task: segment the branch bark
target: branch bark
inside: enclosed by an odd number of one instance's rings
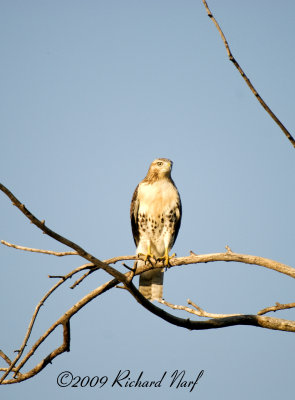
[[[228,56],[230,61],[232,62],[239,72],[252,92],[259,102],[264,109],[280,128],[295,149],[295,140],[289,131],[279,119],[273,112],[265,102],[259,94],[243,70],[233,55],[231,51],[226,38],[219,24],[213,15],[206,1],[202,0],[207,12],[208,16],[213,22],[217,29],[221,37],[225,47]]]

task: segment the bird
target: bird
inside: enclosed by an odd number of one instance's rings
[[[136,248],[136,255],[144,255],[144,259],[137,262],[137,267],[142,265],[152,258],[158,261],[162,260],[165,267],[169,266],[169,259],[175,255],[174,253],[170,258],[169,253],[174,244],[177,237],[181,222],[182,212],[182,206],[179,193],[171,177],[171,173],[173,162],[166,158],[157,158],[151,163],[146,176],[137,186],[133,195],[130,208],[130,213],[132,232]],[[139,280],[139,290],[141,294],[151,301],[156,300],[161,300],[163,295],[163,287],[164,267],[161,269],[152,269],[141,274]]]

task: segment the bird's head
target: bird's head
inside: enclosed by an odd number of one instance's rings
[[[147,180],[151,180],[153,181],[165,178],[170,178],[171,176],[171,172],[173,163],[171,160],[164,158],[158,158],[152,162],[149,168],[148,173],[146,177]]]

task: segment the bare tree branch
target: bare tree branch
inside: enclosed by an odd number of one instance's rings
[[[169,307],[173,309],[185,311],[196,315],[201,317],[214,318],[223,318],[227,317],[240,316],[244,314],[223,314],[209,313],[204,310],[189,299],[187,301],[188,304],[192,305],[195,309],[180,305],[176,305],[166,301],[162,299],[163,300],[158,300],[158,302]],[[269,312],[273,312],[282,310],[286,309],[295,308],[295,303],[291,303],[285,304],[276,303],[276,305],[274,306],[268,307],[261,310],[256,314],[259,315],[263,315]]]
[[[72,316],[76,314],[83,307],[96,297],[114,287],[119,282],[115,279],[106,283],[97,288],[85,296],[80,300],[58,319],[35,343],[23,359],[14,370],[16,374],[26,363],[45,340],[59,325],[63,326],[63,344],[53,351],[31,370],[26,373],[22,373],[20,377],[6,380],[4,380],[19,358],[12,363],[0,380],[0,383],[5,384],[9,384],[19,382],[27,379],[37,374],[49,363],[57,356],[68,350],[69,352],[70,344],[70,337],[69,322]]]
[[[171,259],[169,268],[177,266],[221,261],[230,262],[237,262],[262,266],[271,269],[289,276],[295,278],[295,270],[294,268],[267,258],[256,256],[247,255],[235,253],[227,246],[226,245],[227,252],[223,253],[216,253],[199,255],[191,251],[190,256],[180,257],[175,257]],[[143,260],[144,256],[132,255],[125,256],[120,256],[111,258],[103,261],[104,264],[112,264],[121,261]],[[141,273],[153,268],[163,268],[163,263],[151,258],[152,264],[147,263],[146,266],[142,267],[138,270]],[[100,268],[93,263],[85,264],[91,270],[85,273],[85,277]],[[47,250],[33,249],[37,252],[45,254],[52,254],[57,253]],[[28,247],[12,245],[9,247],[11,247],[27,251],[30,251]],[[74,287],[80,283],[84,278],[84,276],[79,279],[79,283],[73,285]],[[5,243],[3,244],[9,243],[2,240],[0,241]]]
[[[256,314],[259,315],[263,315],[269,312],[275,312],[281,310],[295,308],[295,303],[281,304],[277,302],[275,306],[268,307],[261,310]]]
[[[191,309],[187,307],[175,305],[166,301],[160,300],[160,303],[164,304],[171,308],[176,309],[183,310],[197,315],[203,317],[207,317],[214,318],[206,321],[205,322],[209,324],[207,325],[201,321],[182,320],[182,322],[180,325],[174,321],[174,324],[180,326],[193,330],[217,328],[226,327],[236,325],[249,325],[271,329],[276,330],[282,330],[290,332],[295,332],[295,321],[288,320],[275,318],[271,317],[261,317],[260,312],[256,315],[232,314],[216,314],[208,313],[201,309],[197,306],[201,311]],[[267,309],[261,310],[266,312],[273,311],[274,306]],[[184,321],[188,321],[185,327]],[[214,325],[214,321],[218,321],[218,323]],[[168,320],[162,316],[160,316],[164,319]],[[285,308],[291,308],[290,306]],[[277,308],[278,311],[281,308]],[[172,323],[172,321],[168,321]]]
[[[9,373],[11,371],[12,371],[17,362],[21,357],[26,346],[32,331],[35,322],[40,309],[44,304],[45,302],[54,291],[68,279],[72,277],[75,274],[87,268],[89,268],[88,263],[77,268],[69,273],[65,276],[61,277],[60,281],[58,282],[45,294],[37,305],[34,312],[28,327],[25,337],[21,346],[17,353],[17,355],[12,363],[7,356],[6,360],[9,365],[9,367],[4,375],[0,379],[0,384]],[[0,349],[0,355],[5,359],[3,355],[4,354]],[[16,369],[17,371],[20,369]]]
[[[174,325],[192,330],[214,329],[238,325],[248,325],[276,330],[282,330],[290,332],[295,332],[295,321],[291,321],[277,318],[254,315],[240,315],[228,317],[210,319],[206,321],[193,321],[189,319],[182,319],[166,312],[162,309],[154,305],[141,294],[133,284],[134,283],[130,282],[125,284],[127,289],[140,304],[154,314]]]
[[[26,247],[13,244],[10,243],[4,240],[1,240],[1,243],[9,247],[10,247],[21,250],[32,252],[40,253],[58,256],[59,257],[69,255],[79,255],[76,251],[64,252],[58,252],[47,250],[43,250],[39,249],[31,248]]]
[[[237,61],[234,57],[231,51],[225,36],[217,21],[213,15],[206,1],[202,0],[207,12],[208,16],[212,20],[218,31],[222,39],[226,49],[229,59],[235,66],[240,73],[243,78],[254,95],[265,110],[276,123],[284,133],[295,149],[295,140],[291,134],[283,124],[273,112],[261,97]]]
[[[225,253],[216,253],[201,255],[197,255],[191,252],[191,255],[187,257],[179,257],[171,260],[171,266],[183,265],[199,263],[203,263],[220,261],[224,261],[229,262],[231,261],[255,265],[262,266],[266,268],[271,269],[294,278],[295,278],[295,268],[286,265],[267,258],[256,256],[240,254],[229,251]]]
[[[4,373],[0,379],[0,384],[10,384],[23,381],[36,375],[58,356],[70,350],[70,319],[91,301],[114,287],[120,287],[129,292],[139,304],[152,313],[171,324],[191,330],[213,329],[239,325],[246,325],[291,332],[295,332],[295,321],[263,316],[268,312],[294,308],[295,303],[282,304],[278,303],[274,306],[262,309],[255,315],[233,314],[216,314],[207,312],[189,299],[187,303],[195,308],[173,304],[164,300],[158,302],[173,309],[186,311],[192,314],[211,319],[199,321],[181,318],[167,312],[146,299],[133,284],[133,277],[154,268],[163,268],[163,263],[153,259],[138,268],[136,260],[144,258],[135,255],[114,257],[110,259],[102,261],[91,254],[75,243],[55,232],[45,225],[45,220],[41,221],[32,214],[4,185],[0,184],[0,189],[27,218],[44,233],[59,242],[69,247],[75,251],[56,252],[49,250],[44,250],[15,245],[2,240],[2,244],[20,250],[58,256],[77,255],[89,261],[65,275],[49,276],[61,279],[41,298],[34,311],[21,346],[17,351],[17,355],[12,359],[0,349],[0,356],[8,366],[0,369]],[[47,329],[31,347],[25,355],[24,352],[32,333],[33,328],[39,312],[46,301],[58,288],[70,278],[79,272],[86,271],[71,287],[73,289],[92,274],[99,269],[104,270],[107,274],[111,275],[113,279],[101,285],[86,295],[70,308]],[[218,253],[199,255],[192,252],[189,256],[170,259],[170,268],[185,265],[220,261],[233,262],[262,266],[295,278],[295,269],[284,264],[262,257],[234,253],[227,245],[225,253]],[[290,133],[265,103],[231,53],[228,43],[219,25],[209,9],[206,1],[202,0],[209,16],[214,23],[224,43],[228,56],[240,73],[247,84],[262,106],[281,129],[295,148],[295,141]],[[62,343],[41,360],[30,370],[25,373],[21,371],[27,363],[52,332],[61,325],[62,329]],[[111,266],[119,261],[135,261],[135,266],[131,268],[124,264],[128,271],[123,273]],[[12,373],[12,379],[7,377]]]
[[[45,254],[58,256],[58,257],[70,255],[79,255],[78,251],[59,252],[54,251],[50,250],[39,249],[31,248],[14,244],[8,242],[4,240],[0,240],[2,241],[0,242],[8,247],[11,247],[17,249],[30,252],[33,252]],[[108,264],[114,264],[119,261],[134,260],[139,259],[143,259],[143,257],[138,257],[134,255],[132,256],[124,256],[114,257],[110,259],[102,261],[105,263]]]
[[[201,317],[214,318],[220,318],[231,317],[239,315],[243,315],[241,314],[223,314],[209,313],[204,310],[200,307],[195,304],[190,300],[188,298],[187,302],[195,307],[195,309],[193,309],[189,307],[179,305],[175,305],[162,299],[163,300],[158,300],[158,302],[167,306],[173,309],[182,310]]]
[[[167,312],[153,304],[142,295],[134,285],[132,281],[134,276],[154,268],[163,268],[163,263],[153,259],[138,267],[136,260],[143,259],[135,255],[129,256],[121,256],[102,261],[87,252],[78,245],[63,237],[45,226],[45,222],[39,220],[24,207],[7,188],[0,184],[0,188],[24,214],[33,223],[54,239],[74,249],[77,254],[91,262],[84,264],[65,275],[57,276],[61,279],[46,293],[37,305],[30,322],[22,344],[15,357],[12,361],[4,352],[0,350],[0,355],[9,366],[0,370],[4,372],[0,380],[1,384],[10,384],[23,381],[37,374],[49,364],[54,358],[70,349],[70,319],[92,300],[121,283],[126,290],[133,296],[136,301],[149,311],[166,321],[174,325],[192,330],[213,329],[239,325],[246,325],[284,331],[295,332],[295,321],[263,316],[261,315],[267,312],[295,307],[295,303],[283,304],[277,303],[275,307],[270,307],[261,311],[256,315],[230,314],[213,314],[205,311],[190,300],[188,300],[188,304],[192,305],[195,309],[188,307],[175,305],[164,301],[159,302],[171,308],[183,310],[210,319],[205,321],[196,321],[180,318]],[[34,324],[41,307],[49,297],[59,287],[70,278],[81,271],[87,270],[71,287],[72,289],[98,269],[102,269],[110,275],[116,278],[101,285],[85,296],[64,313],[32,346],[26,355],[22,355],[31,335]],[[227,252],[201,255],[191,252],[189,256],[170,259],[170,268],[179,266],[219,261],[234,262],[262,266],[295,278],[295,269],[286,265],[266,258],[235,253],[226,245]],[[62,326],[63,332],[63,339],[62,344],[52,351],[33,368],[26,373],[20,371],[45,340],[58,326]],[[133,269],[124,264],[128,271],[125,274],[110,266],[109,264],[127,260],[135,262]],[[22,246],[12,245],[11,247],[27,251],[33,250]],[[44,254],[56,254],[52,251],[33,249]],[[13,373],[13,379],[5,379],[11,372]]]
[[[103,262],[84,250],[84,249],[75,243],[69,240],[53,231],[45,225],[45,220],[41,221],[34,216],[4,185],[0,183],[0,190],[7,195],[15,206],[36,226],[44,233],[61,243],[62,243],[69,247],[74,249],[80,256],[86,259],[90,262],[101,268],[114,277],[120,280],[124,280],[124,275],[118,271],[107,264],[103,263]]]
[[[9,357],[1,350],[0,351],[0,356],[5,360],[8,365],[12,364],[11,363],[11,361]]]

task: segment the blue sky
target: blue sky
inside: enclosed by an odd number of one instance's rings
[[[1,181],[38,217],[54,230],[76,242],[101,259],[135,252],[129,218],[129,205],[134,188],[145,175],[150,162],[157,157],[171,158],[174,162],[173,177],[181,195],[184,219],[173,251],[184,257],[192,250],[199,254],[222,252],[227,244],[238,253],[259,255],[294,266],[294,150],[283,134],[262,108],[228,59],[222,42],[201,1],[150,0],[66,1],[2,1],[0,5],[1,84],[0,110],[1,132]],[[116,289],[96,299],[72,319],[71,352],[60,356],[38,376],[24,383],[0,388],[7,400],[26,395],[69,399],[84,398],[148,398],[155,396],[172,399],[199,397],[211,400],[222,393],[224,398],[238,399],[289,397],[293,391],[293,370],[294,336],[290,333],[269,331],[252,327],[238,327],[193,333],[170,325],[141,308],[125,291]],[[291,132],[294,126],[294,4],[291,0],[251,2],[210,0],[209,5],[227,37],[233,53],[263,98]],[[165,275],[164,298],[172,303],[185,305],[188,297],[210,313],[253,313],[276,302],[294,302],[292,279],[262,268],[233,263],[215,263],[171,269]],[[1,246],[1,349],[11,356],[21,343],[36,304],[53,283],[47,275],[64,274],[85,262],[76,258],[56,259],[52,256],[24,253]],[[56,383],[57,375],[66,369],[79,376],[115,376],[120,369],[130,369],[135,377],[142,371],[151,379],[161,377],[164,371],[185,370],[191,380],[201,369],[205,371],[193,393],[164,385],[162,389],[79,388],[59,388]],[[29,223],[5,196],[1,195],[0,238],[24,246],[57,250],[65,249]],[[31,344],[66,310],[88,292],[109,279],[105,272],[98,272],[74,290],[64,287],[44,306],[32,335]],[[60,332],[48,340],[33,359],[36,363],[60,343]],[[274,315],[294,319],[294,311]]]

